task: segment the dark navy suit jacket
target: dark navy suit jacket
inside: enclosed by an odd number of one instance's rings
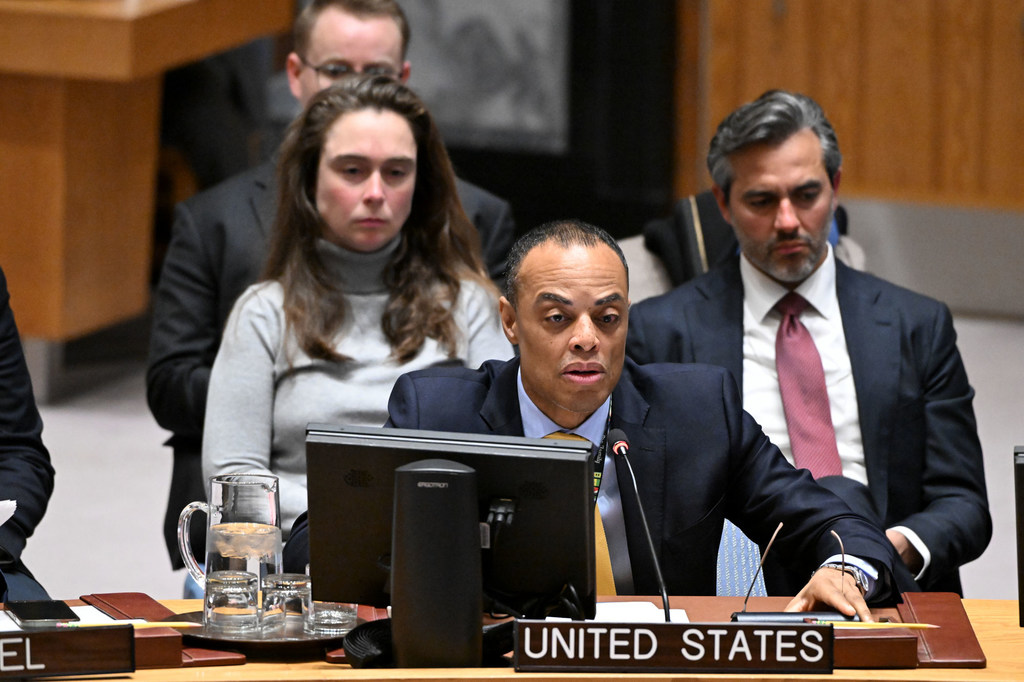
[[[992,532],[985,485],[982,455],[972,406],[973,394],[957,346],[951,316],[946,305],[836,262],[836,288],[855,383],[870,494],[840,493],[855,510],[887,527],[903,525],[916,532],[932,553],[931,563],[920,585],[924,590],[961,592],[958,567],[982,555]],[[726,367],[742,387],[743,290],[738,256],[664,295],[635,303],[630,311],[627,353],[637,362],[700,362]],[[834,484],[854,489],[857,483],[844,478]]]
[[[639,367],[628,360],[612,398],[612,428],[621,428],[631,441],[630,458],[669,593],[687,595],[715,595],[716,557],[724,517],[730,519],[757,541],[767,542],[779,521],[785,522],[774,549],[802,579],[794,586],[783,576],[768,577],[773,594],[794,594],[825,559],[838,552],[829,530],[834,528],[843,539],[847,550],[880,566],[884,586],[877,598],[888,599],[889,569],[896,558],[890,544],[876,528],[851,512],[841,500],[814,483],[809,474],[792,468],[742,409],[734,381],[722,368],[694,365],[664,365]],[[395,385],[389,405],[390,427],[523,436],[516,381],[519,362],[515,361],[487,361],[478,371],[466,368],[435,368],[404,374]],[[658,588],[640,524],[638,503],[627,478],[619,480],[636,594],[657,594]],[[300,548],[307,534],[298,522],[288,544]],[[623,466],[615,468],[620,477],[628,476]]]
[[[17,508],[14,516],[0,527],[0,599],[33,599],[46,598],[46,593],[22,563],[20,557],[27,540],[45,513],[54,486],[54,472],[48,452],[41,439],[42,423],[34,398],[31,382],[11,307],[5,275],[0,269],[0,499],[16,500]]]
[[[201,467],[201,441],[210,371],[220,344],[222,329],[236,299],[262,272],[277,206],[277,187],[273,162],[265,162],[177,205],[172,236],[155,295],[147,375],[147,400],[159,426],[174,432],[171,441],[175,459],[164,532],[173,566],[183,566],[177,547],[176,532],[178,514],[187,502],[206,499]],[[457,180],[457,189],[467,215],[479,231],[484,263],[493,279],[502,277],[507,253],[516,234],[509,203],[467,182]],[[192,534],[196,551],[202,555],[204,531],[197,527]]]

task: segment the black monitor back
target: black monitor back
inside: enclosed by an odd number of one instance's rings
[[[589,618],[593,616],[596,594],[594,551],[593,455],[588,445],[573,441],[412,430],[310,424],[307,430],[307,466],[310,548],[310,571],[314,599],[384,606],[390,602],[388,586],[394,500],[394,469],[422,459],[441,458],[458,462],[476,469],[480,522],[486,519],[492,500],[506,498],[516,501],[512,519],[483,552],[483,583],[486,597],[519,611],[529,600],[558,593],[570,583]]]
[[[1019,626],[1024,628],[1024,446],[1015,446],[1014,451],[1015,508],[1018,588],[1019,606]]]

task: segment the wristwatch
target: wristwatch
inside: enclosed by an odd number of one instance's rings
[[[868,591],[870,584],[866,573],[858,567],[850,564],[844,564],[832,562],[823,564],[820,568],[829,568],[845,572],[853,577],[863,597]]]

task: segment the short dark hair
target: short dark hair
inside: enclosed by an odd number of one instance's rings
[[[536,247],[553,240],[563,248],[579,245],[591,248],[603,243],[610,247],[619,258],[626,272],[628,283],[628,266],[624,254],[616,241],[603,229],[576,219],[565,219],[545,223],[531,230],[519,238],[513,245],[508,255],[505,276],[504,295],[514,308],[516,304],[516,293],[521,265],[527,254]]]
[[[823,161],[829,178],[833,185],[842,160],[835,132],[819,104],[806,95],[782,90],[768,90],[757,99],[741,106],[728,115],[720,124],[711,142],[707,158],[707,166],[715,184],[722,189],[727,200],[734,177],[734,172],[729,156],[749,146],[760,144],[779,144],[803,129],[811,129],[818,138],[822,149]]]
[[[293,25],[293,49],[298,54],[306,57],[313,27],[321,12],[332,7],[361,19],[379,17],[385,17],[393,19],[398,27],[401,35],[401,57],[405,58],[411,35],[408,21],[403,10],[395,0],[312,0],[298,15]]]

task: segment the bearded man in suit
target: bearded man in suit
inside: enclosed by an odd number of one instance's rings
[[[837,262],[827,238],[841,177],[841,157],[835,132],[818,104],[804,95],[776,90],[738,108],[719,125],[707,158],[719,209],[737,234],[741,254],[668,293],[633,305],[627,352],[637,362],[701,362],[728,368],[741,386],[744,406],[792,462],[794,421],[782,395],[776,345],[783,314],[777,307],[783,299],[798,294],[808,305],[800,317],[818,351],[828,402],[824,417],[830,432],[823,440],[839,456],[833,474],[817,479],[883,530],[901,558],[896,576],[900,589],[962,592],[958,567],[982,555],[992,534],[980,445],[972,406],[973,394],[959,353],[950,313],[946,305]]]

